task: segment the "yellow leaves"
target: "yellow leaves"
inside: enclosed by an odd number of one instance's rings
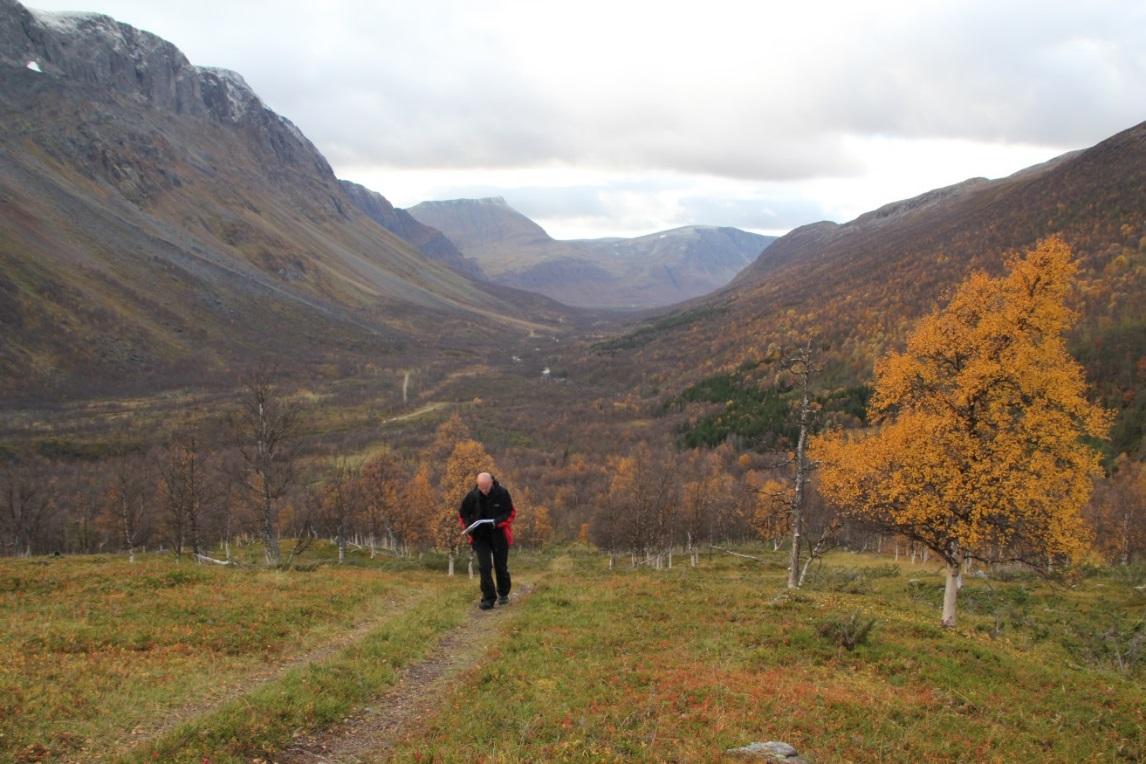
[[[943,310],[921,319],[908,339],[906,352],[891,354],[876,365],[879,380],[872,404],[873,414],[888,416],[908,406],[938,415],[965,417],[986,399],[1020,389],[1026,396],[1044,396],[1061,404],[1083,399],[1081,375],[1067,353],[1060,336],[1073,317],[1063,303],[1075,271],[1067,246],[1058,238],[1045,240],[1023,260],[1011,259],[1012,272],[997,280],[980,273],[970,276]]]
[[[1047,555],[1077,555],[1087,538],[1079,513],[1090,492],[1090,475],[1098,468],[1098,455],[1079,441],[1081,437],[1104,438],[1110,424],[1110,414],[1087,402],[1082,371],[1067,352],[1061,335],[1073,318],[1065,303],[1076,269],[1066,245],[1058,238],[1046,239],[1024,257],[1009,259],[1009,272],[998,279],[975,273],[957,290],[946,307],[918,322],[903,353],[892,353],[877,364],[871,419],[882,424],[867,437],[829,436],[814,442],[813,457],[823,461],[822,492],[858,517],[885,524],[941,553],[951,548],[1022,547]]]
[[[773,538],[787,530],[789,513],[793,498],[794,491],[791,486],[771,478],[761,485],[756,494],[756,506],[753,516],[752,525],[763,538]]]
[[[456,413],[438,428],[434,440],[423,453],[417,481],[416,492],[418,503],[429,502],[424,508],[427,534],[441,552],[456,553],[466,542],[460,532],[457,513],[462,498],[475,484],[477,474],[484,471],[496,473],[492,461],[482,444],[472,438],[468,428]]]
[[[550,541],[553,535],[554,527],[548,507],[540,504],[529,504],[519,507],[520,527],[516,534],[521,541],[536,547],[541,548]],[[515,504],[519,503],[515,499]]]
[[[784,496],[790,489],[785,484],[773,479],[769,479],[759,488],[759,494],[763,497],[767,497],[773,499]]]

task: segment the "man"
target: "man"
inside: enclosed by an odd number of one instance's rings
[[[495,601],[502,605],[508,604],[511,582],[508,566],[508,553],[512,540],[511,526],[516,514],[509,492],[487,471],[477,475],[476,486],[463,498],[459,511],[459,518],[478,560],[482,598],[480,604],[481,610],[493,609]]]

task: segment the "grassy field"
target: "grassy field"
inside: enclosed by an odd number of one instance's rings
[[[442,635],[461,621],[472,597],[462,581],[416,563],[387,561],[286,571],[177,564],[171,557],[146,557],[133,565],[120,556],[0,560],[0,727],[0,762],[112,761],[249,761],[272,754],[296,729],[329,724],[391,682],[396,669],[423,656]]]
[[[792,744],[813,762],[1146,762],[1143,624],[1146,602],[1131,576],[1095,575],[1072,587],[1053,588],[1033,577],[970,579],[962,593],[959,629],[938,629],[942,579],[936,568],[893,563],[886,557],[838,554],[802,592],[784,592],[783,557],[747,549],[768,563],[721,556],[666,570],[608,568],[599,556],[569,550],[553,555],[514,554],[514,574],[533,591],[503,611],[480,659],[440,693],[435,712],[402,729],[387,760],[430,762],[601,761],[726,762],[725,749],[774,739]],[[463,575],[448,579],[442,561],[374,561],[293,571],[201,567],[157,557],[135,563],[106,558],[0,560],[0,761],[271,762],[300,732],[324,727],[383,694],[402,667],[419,660],[474,609],[477,585]]]

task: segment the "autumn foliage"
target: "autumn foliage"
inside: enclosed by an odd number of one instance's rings
[[[816,456],[824,461],[821,490],[855,517],[924,544],[946,560],[949,578],[943,623],[954,625],[958,571],[966,560],[1018,560],[1045,566],[1075,559],[1086,547],[1090,536],[1080,511],[1089,498],[1100,455],[1083,440],[1103,438],[1109,429],[1110,415],[1087,400],[1080,366],[1068,355],[1063,336],[1073,317],[1064,303],[1076,271],[1068,246],[1059,238],[1048,238],[1021,258],[1012,258],[1003,277],[974,274],[961,285],[944,308],[921,320],[908,338],[905,352],[892,352],[876,365],[876,389],[869,413],[876,429],[858,436],[830,435],[816,443]]]

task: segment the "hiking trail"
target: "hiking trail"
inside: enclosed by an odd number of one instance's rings
[[[365,707],[326,729],[301,734],[295,742],[271,760],[276,764],[361,764],[389,760],[398,733],[420,726],[426,718],[434,715],[452,680],[477,664],[480,658],[493,643],[497,630],[505,622],[511,611],[533,588],[525,584],[514,591],[509,605],[482,612],[475,606],[467,615],[466,621],[446,634],[426,658],[402,669],[393,686],[375,698]]]

